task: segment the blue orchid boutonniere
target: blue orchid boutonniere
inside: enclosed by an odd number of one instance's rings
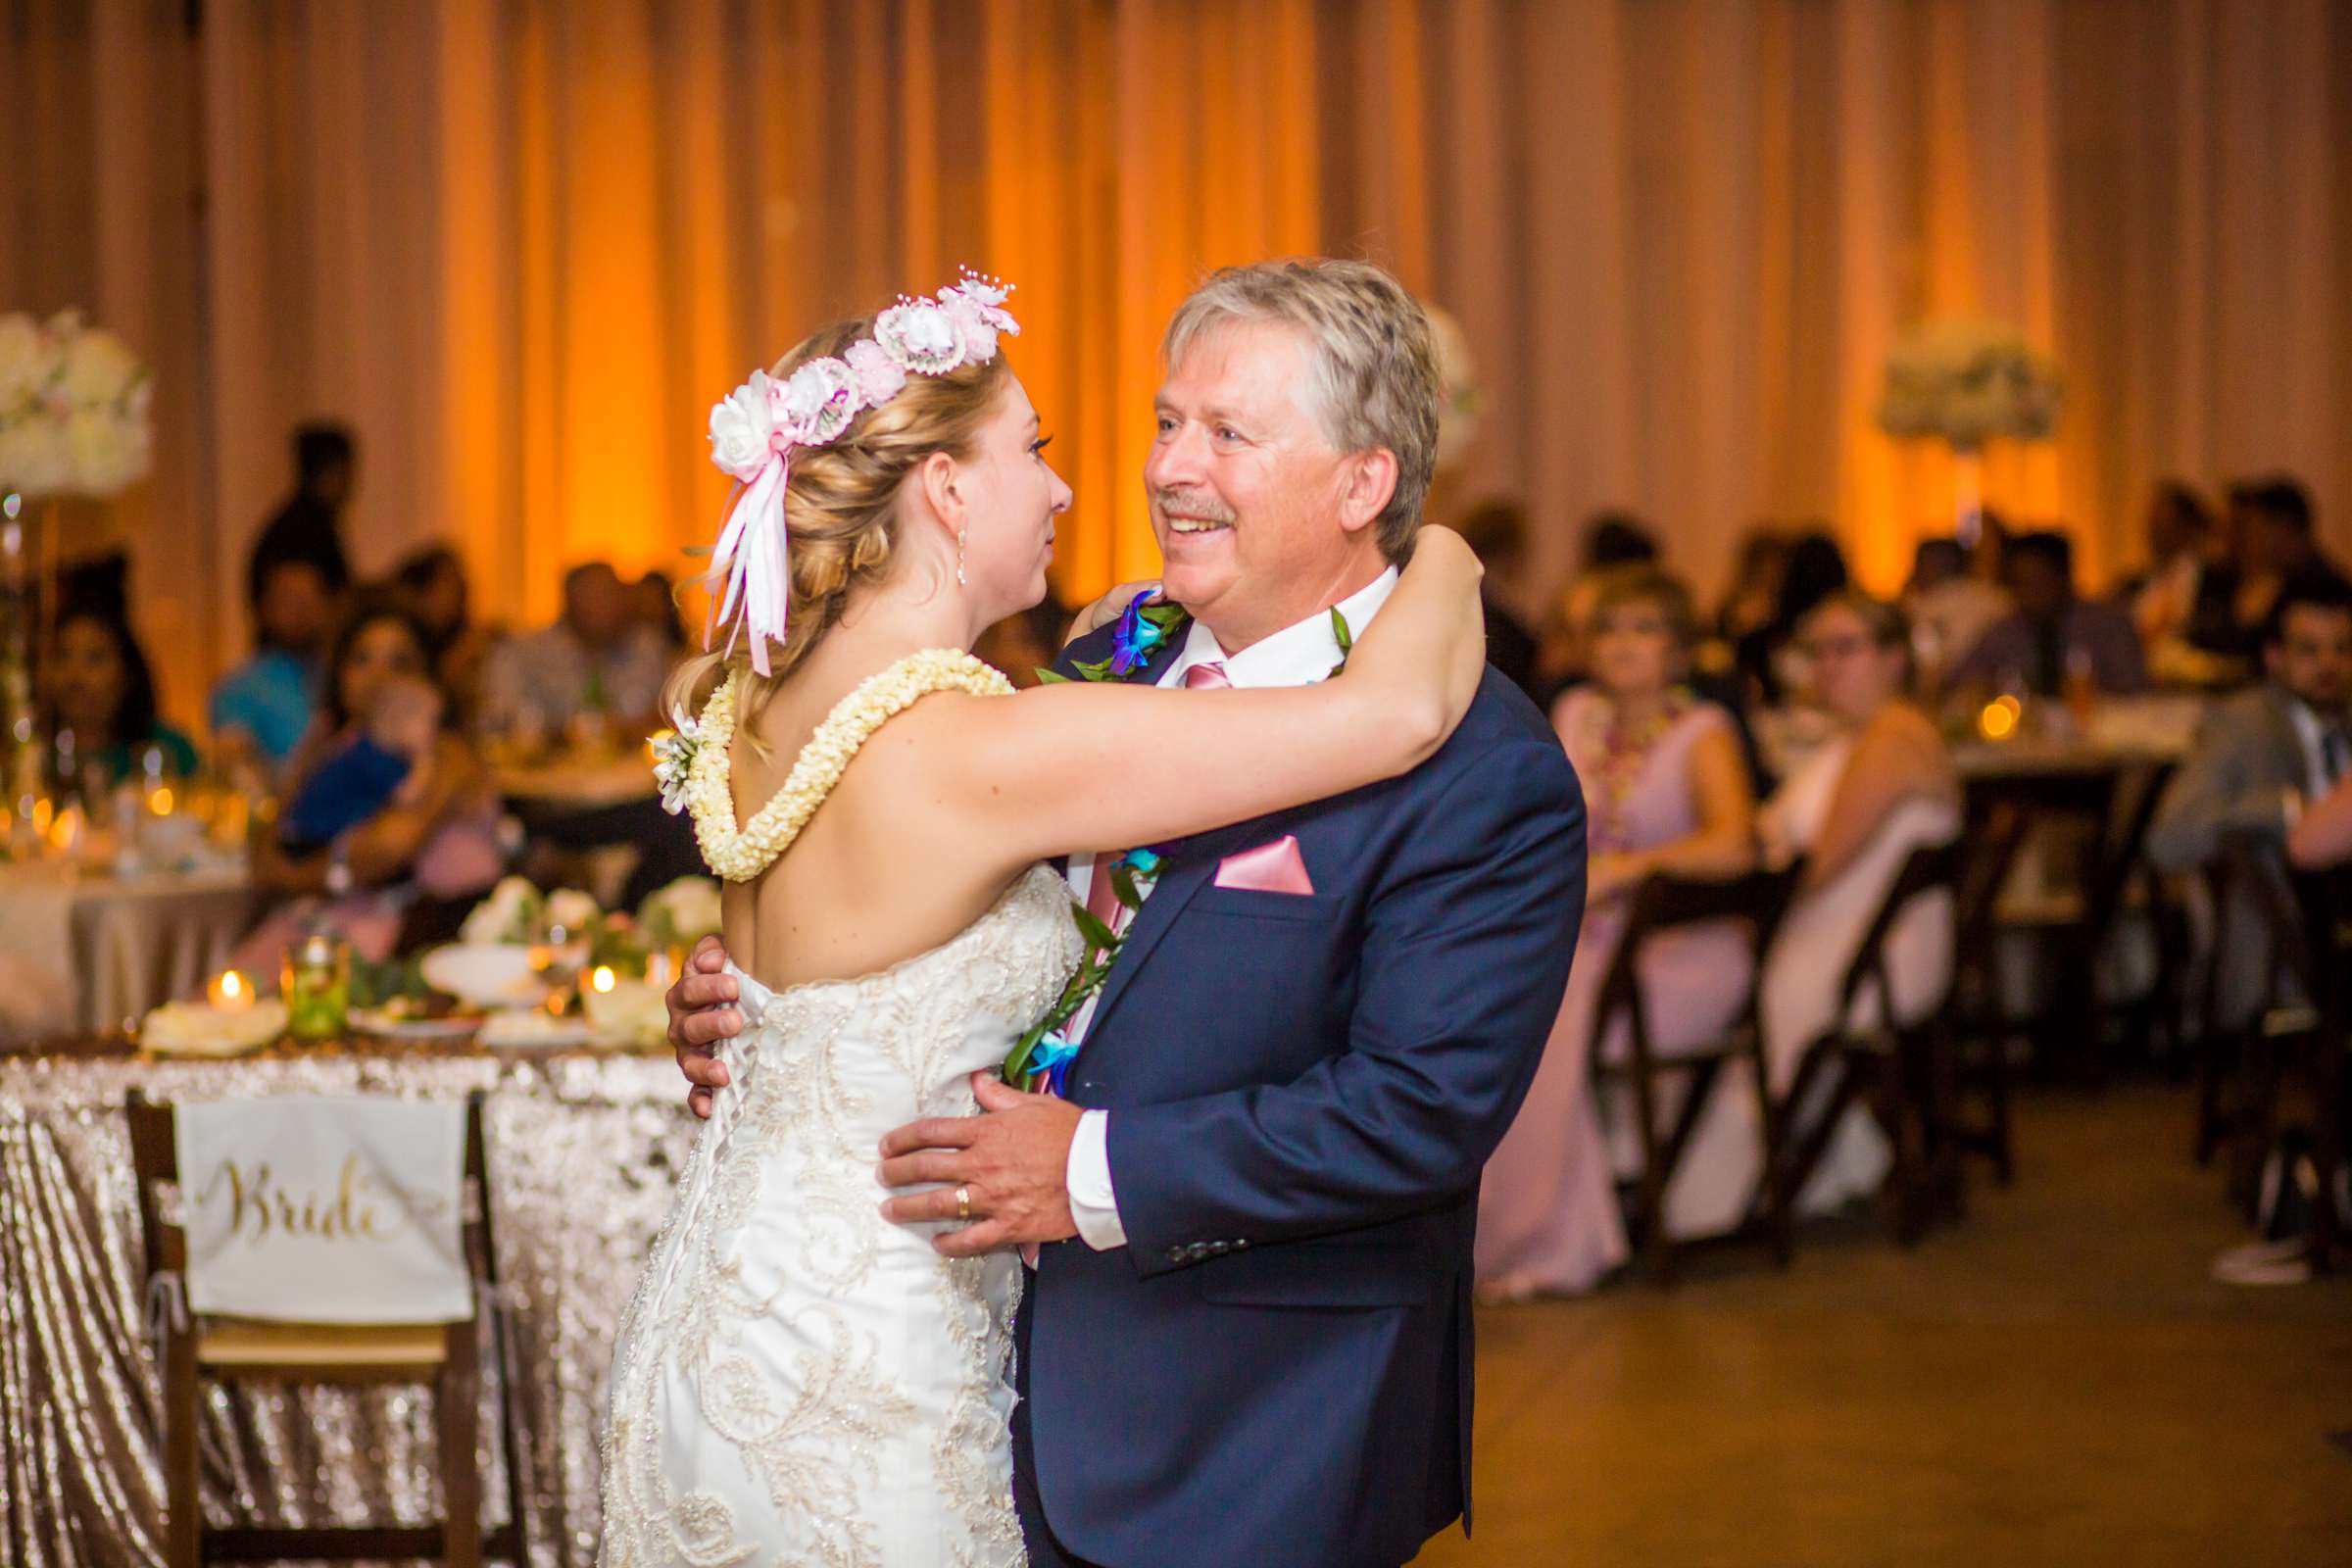
[[[1061,1033],[1104,985],[1126,938],[1073,900],[1072,917],[1086,943],[1086,956],[1053,1006],[1015,1044],[1003,1064],[1003,1080],[1015,1089],[1065,1096],[1068,1070],[1080,1048]],[[1132,919],[1164,867],[1164,858],[1149,849],[1138,849],[1096,866],[1097,875],[1107,875],[1115,898]]]
[[[1074,663],[1080,676],[1090,682],[1127,679],[1139,670],[1181,630],[1190,618],[1180,605],[1152,601],[1153,590],[1146,590],[1131,600],[1113,627],[1111,654],[1103,660]],[[1066,683],[1069,678],[1042,668],[1036,672],[1045,683]]]

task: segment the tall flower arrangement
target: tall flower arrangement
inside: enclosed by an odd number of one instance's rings
[[[43,502],[57,497],[110,497],[146,476],[152,462],[151,374],[117,334],[85,324],[77,312],[65,311],[42,322],[24,313],[0,314],[0,789],[4,789],[11,853],[37,852],[37,835],[30,833],[45,767],[31,705],[30,661],[43,633],[45,586],[57,541]]]
[[[116,333],[84,323],[76,311],[65,311],[42,322],[21,312],[0,317],[0,492],[15,492],[26,498],[112,496],[146,476],[152,462],[151,374]]]
[[[1963,542],[1973,544],[1982,515],[1981,453],[1990,439],[2036,441],[2051,437],[2063,403],[2063,383],[2057,365],[2011,328],[1984,321],[1953,318],[1928,321],[1902,337],[1889,354],[1877,420],[1882,430],[1895,437],[1939,437],[1947,443],[1955,458],[1957,531]]]
[[[1960,453],[1976,453],[1990,439],[2041,440],[2051,436],[2064,397],[2058,367],[2012,329],[1983,321],[1949,318],[1927,322],[1900,339],[1889,355],[1878,417],[1881,429],[1895,437],[1939,436]]]

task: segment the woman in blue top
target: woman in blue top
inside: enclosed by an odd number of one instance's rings
[[[191,775],[197,768],[197,753],[187,736],[159,719],[151,668],[132,631],[122,618],[95,608],[69,610],[57,624],[41,673],[46,722],[62,782],[74,783],[95,763],[109,786],[141,771],[143,756],[151,748],[160,750],[166,776]]]

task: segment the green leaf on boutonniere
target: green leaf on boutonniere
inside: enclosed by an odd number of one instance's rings
[[[1070,678],[1046,667],[1038,667],[1033,671],[1041,684],[1065,684],[1072,683]]]
[[[1073,919],[1094,952],[1115,951],[1118,941],[1109,928],[1097,916],[1082,906],[1073,904]]]
[[[1333,632],[1343,657],[1343,662],[1352,652],[1352,636],[1348,621],[1336,605],[1330,612]]]
[[[1132,910],[1141,910],[1143,896],[1129,867],[1121,860],[1112,862],[1108,868],[1113,891],[1122,906]]]
[[[1106,659],[1101,661],[1073,662],[1073,667],[1081,677],[1090,682],[1102,682],[1110,678],[1110,660]]]

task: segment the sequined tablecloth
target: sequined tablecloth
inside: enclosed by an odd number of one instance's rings
[[[452,1099],[484,1087],[494,1238],[513,1329],[531,1557],[538,1565],[592,1563],[599,1524],[597,1444],[614,1330],[694,1137],[670,1059],[569,1054],[533,1059],[428,1051],[281,1053],[230,1062],[159,1062],[116,1046],[0,1055],[0,1561],[21,1568],[164,1563],[159,1374],[145,1331],[140,1231],[122,1102],[133,1086],[158,1102],[314,1092]],[[439,1511],[437,1447],[428,1396],[418,1391],[208,1385],[201,1446],[206,1514],[217,1524],[425,1524]],[[482,1436],[487,1525],[506,1517],[495,1373],[486,1360]]]

